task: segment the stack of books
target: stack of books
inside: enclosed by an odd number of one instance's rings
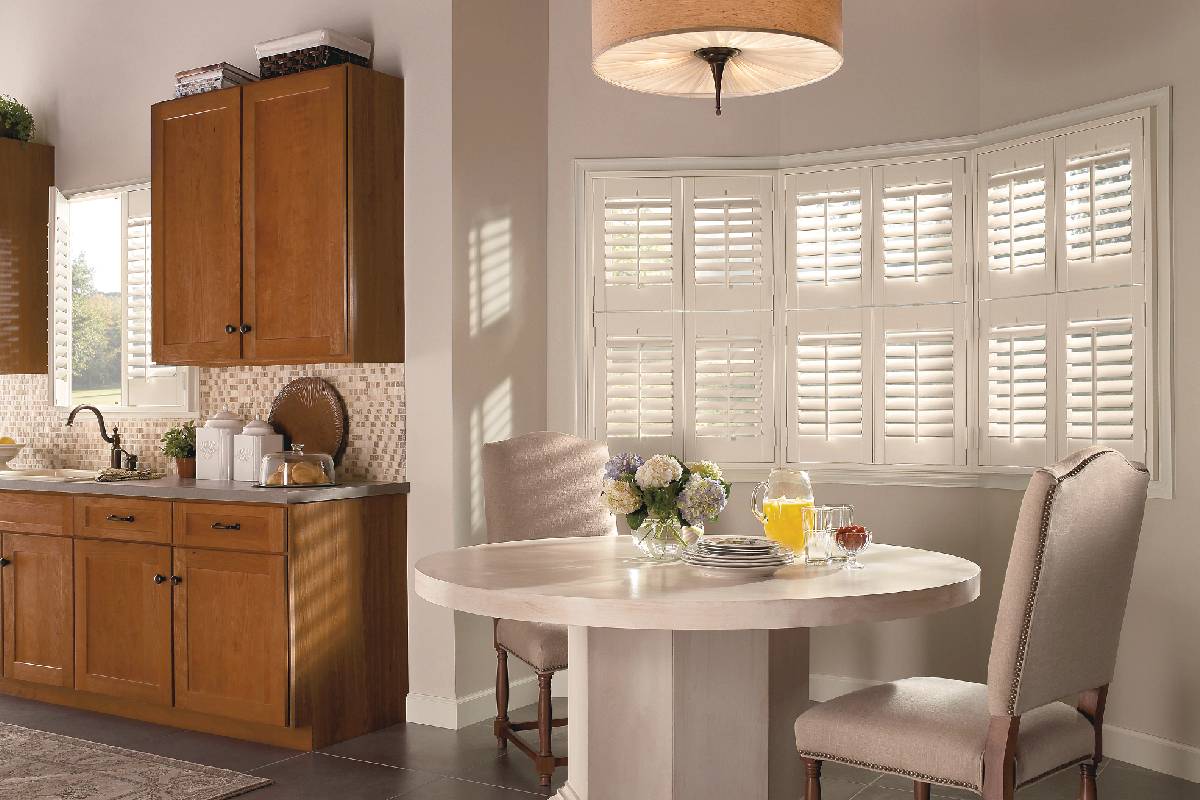
[[[257,77],[228,63],[223,62],[178,72],[176,76],[175,97],[177,98],[246,84],[257,80]]]

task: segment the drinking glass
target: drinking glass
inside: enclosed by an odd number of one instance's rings
[[[833,536],[838,527],[851,524],[853,516],[853,507],[848,505],[824,505],[813,508],[813,525],[804,545],[804,562],[809,565],[819,565],[843,561],[845,557],[839,557],[834,554]]]
[[[852,570],[862,569],[863,565],[857,561],[857,554],[863,551],[872,543],[873,537],[869,529],[861,532],[853,531],[835,531],[834,538],[837,546],[849,556],[843,569]]]

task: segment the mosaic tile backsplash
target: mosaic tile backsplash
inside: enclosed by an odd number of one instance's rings
[[[287,383],[296,377],[315,376],[331,381],[345,401],[349,420],[348,445],[339,468],[341,478],[392,481],[405,481],[405,389],[403,364],[321,364],[260,367],[240,367],[200,369],[198,423],[225,408],[246,419],[266,418],[275,395]],[[8,436],[28,446],[8,466],[15,468],[107,467],[109,447],[100,437],[93,414],[80,414],[73,427],[65,427],[66,411],[54,408],[48,401],[47,375],[0,375],[0,436]],[[125,449],[138,455],[143,465],[171,473],[175,467],[158,451],[161,434],[184,418],[111,417],[105,421],[118,424]]]

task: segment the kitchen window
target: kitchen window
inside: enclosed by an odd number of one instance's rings
[[[1151,465],[1159,495],[1170,491],[1169,359],[1159,359],[1169,337],[1169,261],[1155,209],[1165,202],[1167,173],[1158,160],[1166,139],[1156,139],[1165,103],[1114,114],[1069,113],[1070,125],[1022,128],[953,142],[888,147],[829,161],[798,157],[768,168],[704,159],[691,168],[675,160],[629,162],[630,169],[609,168],[613,162],[581,164],[579,174],[585,338],[583,428],[612,447],[714,460],[748,480],[775,463],[805,464],[832,481],[1018,486],[1031,469],[1091,444],[1104,444]]]
[[[51,189],[49,375],[51,401],[56,407],[67,408],[86,402],[107,411],[130,411],[164,413],[188,413],[196,408],[195,376],[190,368],[154,364],[151,354],[150,275],[150,191],[148,183],[63,196],[57,189]]]

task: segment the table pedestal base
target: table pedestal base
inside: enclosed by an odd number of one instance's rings
[[[664,631],[570,627],[569,632],[568,780],[555,797],[562,800],[794,800],[803,793],[803,765],[795,751],[793,727],[796,717],[808,707],[809,633],[807,629],[728,631]]]

